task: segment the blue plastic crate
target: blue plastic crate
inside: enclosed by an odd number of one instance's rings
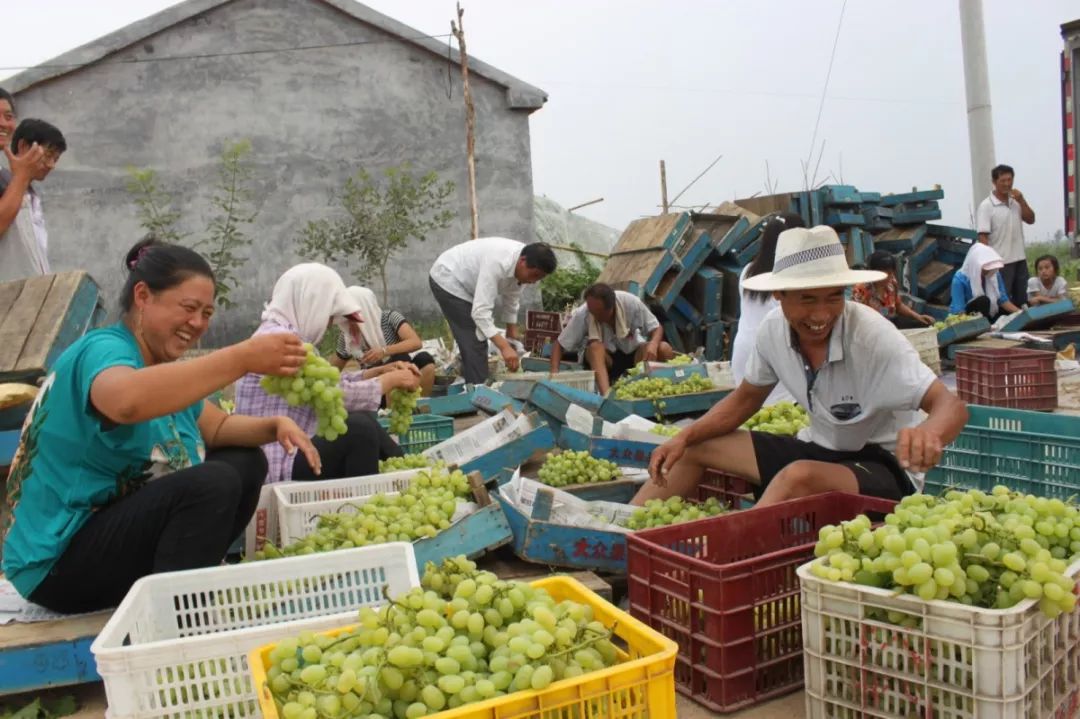
[[[431,414],[424,415],[414,415],[412,424],[404,436],[397,439],[402,450],[407,454],[418,453],[452,437],[454,433],[453,418]],[[389,417],[379,417],[379,423],[383,428],[389,430]]]
[[[1041,496],[1067,498],[1080,494],[1080,417],[971,405],[970,419],[960,435],[945,451],[940,465],[927,474],[925,493],[937,493],[950,486],[988,490],[1000,483],[1012,489]]]
[[[944,347],[957,342],[975,338],[989,331],[991,326],[984,316],[957,323],[938,332],[938,347]]]

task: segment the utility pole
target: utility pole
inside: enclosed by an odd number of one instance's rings
[[[669,210],[669,205],[668,201],[666,175],[666,170],[665,161],[661,159],[659,162],[660,170],[660,177],[662,200],[662,208],[663,214],[667,214]]]
[[[475,153],[475,110],[469,82],[468,63],[463,18],[464,10],[457,2],[457,21],[451,21],[451,29],[459,44],[459,53],[463,84],[463,92],[466,114],[466,141],[468,181],[472,233],[471,239],[479,238],[478,219],[478,206],[476,184]]]
[[[982,0],[958,0],[961,30],[969,138],[970,161],[973,195],[973,206],[977,207],[983,197],[988,194],[991,181],[991,169],[996,165],[986,46],[984,28]]]

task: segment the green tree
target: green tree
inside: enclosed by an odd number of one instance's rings
[[[554,272],[540,281],[541,296],[543,309],[547,311],[561,311],[570,306],[576,306],[581,300],[582,293],[590,285],[596,282],[601,270],[583,251],[579,244],[571,242],[571,247],[574,251],[578,264],[577,268],[561,266]]]
[[[451,181],[440,182],[437,172],[432,171],[422,175],[415,175],[407,162],[403,166],[385,169],[381,183],[363,169],[347,180],[339,198],[343,216],[334,219],[311,221],[304,228],[297,239],[299,255],[309,259],[352,267],[359,281],[368,281],[376,272],[381,282],[383,304],[389,304],[387,269],[389,262],[413,240],[424,241],[430,232],[446,228],[457,214],[446,206],[455,186]]]
[[[253,240],[244,230],[256,217],[250,185],[252,170],[247,160],[252,150],[250,140],[239,140],[223,147],[211,204],[215,211],[202,236],[188,243],[205,256],[215,274],[217,303],[224,308],[232,307],[231,293],[239,284],[237,273],[247,260],[246,249]],[[162,187],[157,172],[149,168],[137,168],[128,166],[127,189],[134,199],[141,226],[162,241],[183,244],[189,237],[176,229],[182,213],[175,208],[171,194]]]

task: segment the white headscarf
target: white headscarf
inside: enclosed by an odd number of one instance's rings
[[[321,340],[331,319],[352,315],[360,311],[360,306],[352,297],[337,272],[327,266],[316,263],[303,263],[290,268],[279,278],[274,287],[271,299],[262,315],[262,319],[282,321],[296,327],[303,341],[315,344]]]
[[[359,342],[354,332],[349,332],[348,320],[343,320],[339,323],[342,327],[346,342],[346,347],[349,355],[358,356],[367,350],[384,348],[387,344],[381,327],[382,310],[373,291],[368,288],[360,286],[351,286],[347,288],[351,298],[360,306],[360,317],[364,320],[360,327],[360,336],[364,342]],[[363,344],[367,347],[357,346]]]
[[[988,245],[977,242],[969,249],[960,270],[968,279],[971,286],[973,299],[984,295],[990,300],[990,317],[997,315],[1000,296],[997,272],[1004,264],[1000,255]],[[994,269],[994,272],[984,279],[983,274],[983,269]]]

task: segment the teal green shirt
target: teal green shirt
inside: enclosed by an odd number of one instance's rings
[[[122,323],[90,332],[70,346],[59,358],[41,388],[25,423],[7,483],[8,525],[5,529],[2,570],[22,596],[29,597],[67,548],[76,533],[95,512],[158,477],[202,462],[205,450],[197,425],[203,402],[199,402],[179,412],[132,425],[114,425],[90,406],[90,385],[100,372],[115,366],[144,368],[142,356],[131,332]]]

